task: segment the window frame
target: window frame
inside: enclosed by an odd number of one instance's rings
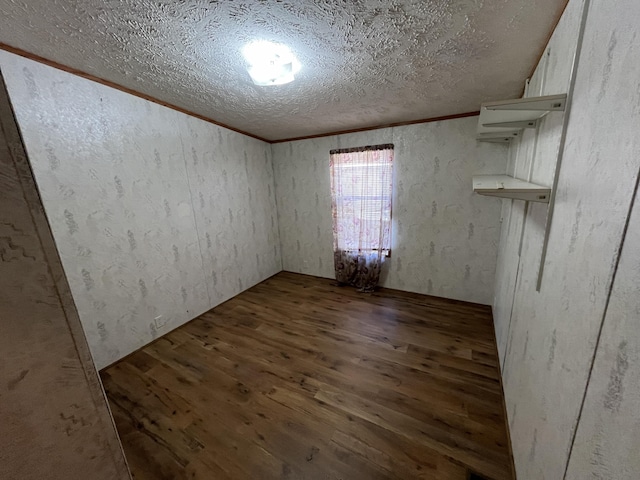
[[[393,144],[380,144],[375,145],[342,149],[334,149],[330,150],[330,156],[344,154],[365,152],[366,151],[391,150],[390,159],[383,164],[386,168],[387,163],[390,169],[389,213],[388,220],[383,219],[383,222],[388,221],[389,236],[388,237],[388,248],[376,248],[366,249],[366,251],[375,252],[382,250],[382,255],[387,258],[391,257],[392,245],[393,205],[394,185],[393,187],[394,156],[395,152]],[[343,195],[339,197],[342,199],[347,198],[379,200],[383,202],[386,197],[384,192],[380,195]],[[360,166],[362,167],[369,166],[365,163],[360,165],[356,164],[347,164],[338,166],[331,164],[332,173],[335,168],[354,168]],[[332,178],[331,185],[332,209],[335,208],[338,196],[334,189],[333,177]],[[337,241],[334,237],[334,248],[339,248]],[[356,249],[340,249],[348,252]]]

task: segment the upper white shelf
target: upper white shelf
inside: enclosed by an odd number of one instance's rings
[[[534,97],[486,103],[481,106],[477,132],[477,141],[506,142],[521,135],[522,128],[536,128],[540,119],[552,111],[564,111],[566,102],[566,94],[538,97]]]
[[[508,198],[545,203],[549,203],[550,188],[542,186],[512,177],[508,175],[481,175],[477,176],[473,176],[473,191],[479,194],[504,198]]]

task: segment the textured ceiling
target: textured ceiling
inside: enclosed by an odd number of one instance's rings
[[[477,111],[481,102],[520,95],[525,82],[567,0],[268,0],[179,0],[0,0],[0,42],[113,82],[266,139],[273,140]],[[302,69],[292,84],[273,87],[253,86],[240,51],[245,44],[258,38],[287,44],[302,62]]]

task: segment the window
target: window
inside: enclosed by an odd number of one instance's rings
[[[391,244],[392,178],[393,144],[371,146],[330,151],[330,162],[334,243],[334,251],[365,253],[379,252],[384,255],[389,255]]]

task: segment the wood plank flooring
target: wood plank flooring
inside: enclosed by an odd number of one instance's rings
[[[345,480],[408,479],[466,480],[469,470],[493,480],[512,479],[491,313],[489,307],[384,289],[373,294],[361,294],[352,289],[334,286],[331,280],[282,272],[210,311],[103,371],[102,378],[134,479],[341,479]]]

